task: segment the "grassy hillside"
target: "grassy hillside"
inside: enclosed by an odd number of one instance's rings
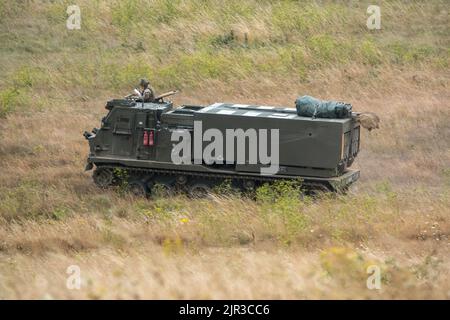
[[[81,30],[66,29],[66,8],[75,1],[0,1],[0,219],[0,298],[450,298],[449,274],[450,192],[450,22],[447,1],[380,1],[382,30],[371,30],[366,27],[368,1],[220,1],[76,0],[81,10]],[[360,155],[354,165],[361,170],[361,179],[347,195],[297,199],[291,186],[279,185],[277,190],[261,190],[256,202],[228,192],[209,200],[190,200],[184,197],[139,199],[118,190],[101,191],[94,186],[89,174],[83,171],[88,150],[82,132],[100,124],[106,99],[127,95],[145,75],[159,92],[176,88],[182,90],[173,102],[206,104],[219,101],[290,106],[299,94],[351,102],[356,110],[377,112],[382,121],[380,131],[363,132]],[[382,269],[382,290],[366,289],[366,267],[375,264]],[[67,266],[80,265],[83,279],[82,290],[66,289]]]

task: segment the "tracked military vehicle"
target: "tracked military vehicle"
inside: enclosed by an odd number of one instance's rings
[[[154,102],[143,102],[127,99],[109,100],[106,105],[108,113],[102,120],[100,127],[84,134],[89,143],[90,152],[87,160],[86,171],[94,168],[93,179],[96,185],[103,188],[124,182],[134,194],[150,194],[157,184],[167,191],[182,190],[192,195],[201,195],[226,180],[231,182],[233,186],[251,191],[263,183],[284,179],[290,180],[301,179],[303,187],[309,190],[342,191],[359,178],[359,171],[349,169],[358,153],[360,145],[360,126],[352,115],[351,106],[340,104],[339,108],[327,105],[322,108],[316,104],[309,115],[308,108],[301,110],[301,100],[295,108],[225,103],[215,103],[209,106],[193,105],[184,105],[174,108],[173,103],[164,99],[165,95],[156,98]],[[202,157],[213,139],[204,139],[208,132],[221,133],[226,137],[230,130],[239,130],[245,137],[232,149],[224,148],[207,159]],[[267,130],[277,132],[278,141],[268,138],[267,155],[279,152],[276,166],[263,161],[260,155],[255,158],[252,152],[258,143],[261,148],[261,142],[252,139],[249,129],[268,134]],[[174,135],[187,137],[191,150],[182,152],[182,161],[174,161],[175,144]]]

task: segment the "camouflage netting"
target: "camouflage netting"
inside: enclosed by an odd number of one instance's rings
[[[303,96],[298,98],[297,98],[295,103],[296,105],[297,113],[299,116],[320,118],[347,118],[351,117],[352,113],[352,108],[351,104],[341,102],[333,101],[326,101],[320,100],[310,96]]]

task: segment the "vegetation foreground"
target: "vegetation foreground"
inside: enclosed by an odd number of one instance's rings
[[[450,33],[447,1],[384,1],[382,5],[382,30],[368,30],[366,24],[368,3],[348,1],[277,1],[149,1],[145,0],[99,1],[78,0],[82,16],[81,30],[66,30],[67,1],[15,2],[0,0],[0,219],[0,298],[60,299],[65,298],[101,299],[108,298],[241,298],[245,299],[346,298],[450,298],[450,89]],[[185,196],[136,198],[120,189],[100,190],[94,186],[90,174],[83,171],[88,150],[82,132],[100,124],[106,100],[128,94],[140,77],[148,77],[159,92],[177,88],[183,90],[173,102],[207,104],[219,101],[291,106],[296,97],[303,94],[351,102],[357,111],[374,111],[382,118],[380,130],[362,134],[361,152],[354,165],[361,170],[361,180],[346,194],[298,198],[295,185],[283,184],[259,189],[254,200],[234,193],[224,186],[209,199],[190,199]],[[79,266],[82,281],[80,290],[67,288],[69,266]],[[370,290],[366,285],[371,265],[380,269],[382,288]]]

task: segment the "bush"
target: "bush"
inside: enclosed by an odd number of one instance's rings
[[[291,244],[297,238],[302,235],[309,224],[308,218],[303,211],[303,204],[301,200],[301,180],[296,181],[278,181],[272,184],[265,184],[257,189],[257,201],[261,203],[261,207],[263,218],[268,229],[272,229],[278,236],[278,240],[286,244]],[[275,230],[278,229],[279,233]]]
[[[363,58],[363,62],[367,64],[375,66],[381,63],[382,54],[375,43],[371,40],[367,39],[362,42],[360,49]]]
[[[19,103],[20,99],[20,91],[16,88],[10,88],[4,90],[0,92],[0,118],[4,118],[11,112],[12,112]]]
[[[124,0],[126,1],[121,1],[117,3],[113,6],[111,11],[112,17],[112,24],[118,27],[121,31],[125,31],[136,21],[140,21],[140,15],[139,17],[140,12],[138,2],[137,0]]]

